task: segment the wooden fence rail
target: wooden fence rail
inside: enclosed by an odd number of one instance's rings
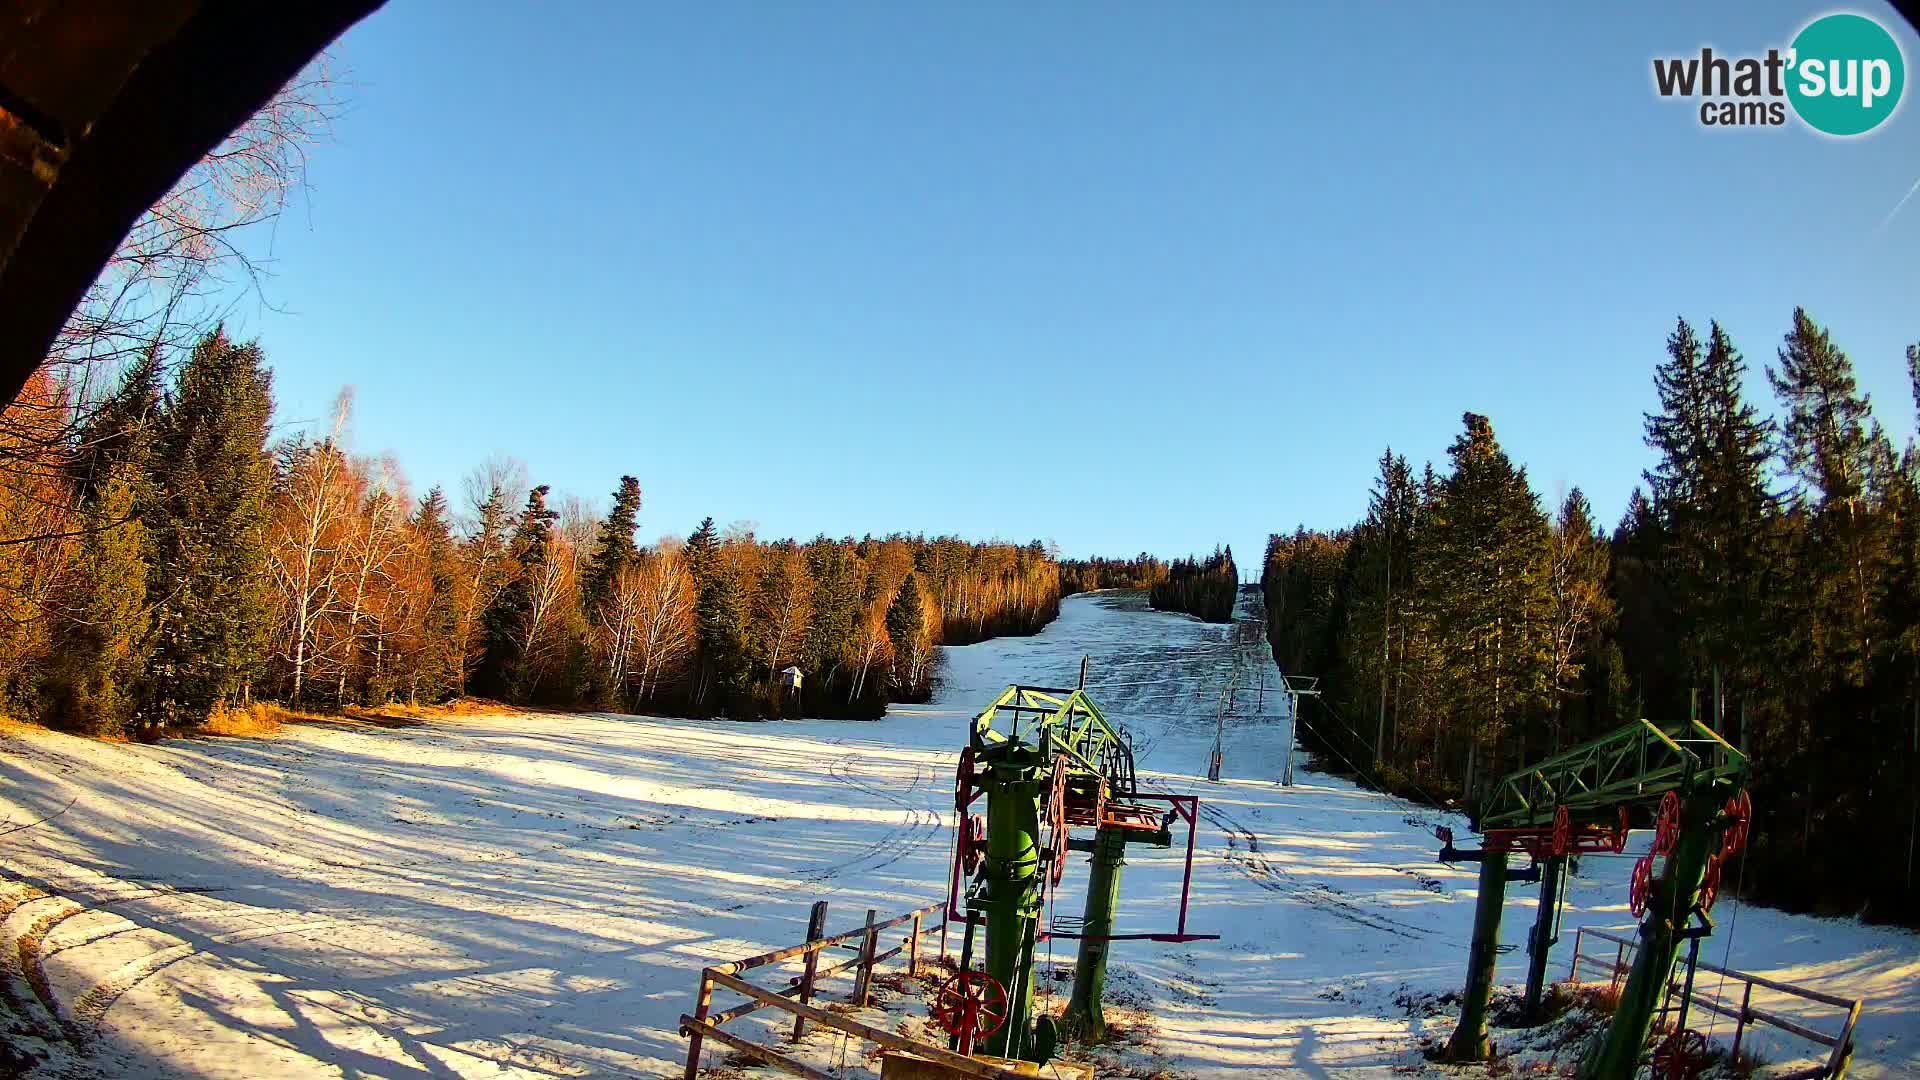
[[[1776,1076],[1771,1080],[1842,1080],[1853,1054],[1853,1037],[1864,1002],[1703,962],[1696,964],[1698,970],[1714,973],[1741,984],[1738,1007],[1715,995],[1702,994],[1700,985],[1694,985],[1690,999],[1682,982],[1676,979],[1668,983],[1668,1001],[1680,993],[1688,1006],[1697,1006],[1735,1021],[1732,1054],[1738,1055],[1749,1024],[1760,1023],[1776,1027],[1828,1049],[1827,1063]],[[1579,984],[1583,965],[1607,975],[1616,990],[1630,969],[1637,942],[1618,934],[1585,927],[1577,929],[1568,981]],[[1751,1005],[1754,986],[1846,1011],[1838,1031],[1830,1034],[1796,1020]],[[1602,959],[1584,950],[1589,937],[1617,945],[1613,957]],[[1670,1003],[1663,1011],[1672,1012],[1676,1007]]]
[[[707,1037],[771,1066],[813,1080],[836,1079],[772,1047],[720,1029],[721,1025],[769,1007],[794,1016],[793,1039],[801,1038],[809,1021],[841,1031],[878,1045],[942,1062],[960,1073],[983,1080],[1028,1080],[1016,1072],[950,1052],[946,1047],[921,1042],[858,1022],[811,1003],[820,980],[853,969],[855,981],[849,1000],[857,1006],[869,1003],[875,967],[905,953],[909,977],[919,973],[922,939],[926,916],[945,912],[942,901],[882,921],[869,909],[862,926],[838,935],[825,936],[827,903],[819,900],[811,908],[806,942],[702,970],[693,1013],[680,1016],[680,1031],[690,1040],[684,1080],[696,1080],[704,1041]],[[759,986],[739,977],[747,971],[791,960],[801,960],[803,969],[780,990]],[[710,1008],[716,987],[743,996],[746,1002],[716,1013]],[[899,945],[883,951],[878,947],[882,933],[908,923],[912,927]],[[853,957],[825,965],[820,962],[824,949],[853,949]],[[940,926],[939,956],[946,958],[947,932],[944,917]]]

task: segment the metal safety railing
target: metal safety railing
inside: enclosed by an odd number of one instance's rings
[[[1700,970],[1720,975],[1736,984],[1731,989],[1738,991],[1738,1005],[1717,993],[1704,993],[1702,984],[1694,983],[1690,999],[1683,980],[1671,979],[1666,990],[1669,1001],[1679,994],[1686,1003],[1735,1020],[1731,1054],[1738,1056],[1749,1025],[1763,1024],[1778,1028],[1828,1049],[1826,1063],[1774,1076],[1769,1080],[1817,1080],[1843,1077],[1852,1057],[1854,1032],[1862,1011],[1863,1000],[1849,999],[1777,980],[1724,968],[1702,961],[1695,966]],[[1580,984],[1583,965],[1607,975],[1616,991],[1631,969],[1638,942],[1619,934],[1585,927],[1577,929],[1568,981]],[[1755,986],[1781,994],[1845,1011],[1837,1031],[1830,1034],[1802,1022],[1752,1005]],[[1612,956],[1604,959],[1587,948],[1587,937],[1616,945]],[[1671,1013],[1677,1006],[1670,1004],[1663,1011]]]
[[[724,1024],[770,1007],[793,1015],[792,1040],[799,1040],[809,1022],[838,1030],[883,1047],[935,1060],[956,1072],[983,1080],[1031,1080],[1020,1073],[862,1023],[811,1003],[822,979],[851,969],[855,974],[849,1002],[858,1007],[869,1003],[874,972],[879,965],[905,953],[907,975],[918,975],[923,934],[932,933],[925,920],[942,913],[944,900],[881,921],[870,908],[862,926],[837,935],[825,936],[827,901],[816,901],[811,910],[806,942],[702,970],[693,1014],[680,1016],[680,1032],[690,1040],[684,1080],[697,1080],[704,1040],[709,1038],[770,1066],[813,1080],[837,1080],[832,1076],[774,1048],[721,1028]],[[741,977],[746,971],[796,961],[803,969],[778,990],[756,985]],[[711,1010],[716,988],[746,997],[746,1002],[716,1013]],[[909,923],[912,927],[896,947],[880,951],[880,934]],[[853,950],[854,956],[831,964],[821,963],[827,950]],[[939,928],[939,955],[944,961],[947,951],[947,924],[942,917]]]

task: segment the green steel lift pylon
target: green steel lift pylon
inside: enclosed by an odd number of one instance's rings
[[[1645,910],[1634,968],[1601,1049],[1581,1066],[1584,1080],[1622,1080],[1633,1075],[1682,939],[1711,932],[1705,910],[1711,906],[1714,889],[1701,887],[1736,846],[1730,834],[1745,833],[1747,758],[1698,720],[1665,731],[1643,720],[1500,778],[1478,806],[1474,825],[1484,838],[1481,852],[1457,852],[1450,833],[1441,829],[1442,861],[1481,861],[1480,892],[1460,1022],[1444,1053],[1449,1061],[1478,1061],[1488,1057],[1487,1019],[1510,854],[1524,850],[1535,864],[1524,877],[1541,881],[1541,902],[1529,937],[1526,1012],[1538,1015],[1568,857],[1582,852],[1623,850],[1634,807],[1662,807],[1655,848],[1667,861],[1659,884],[1651,883],[1652,854],[1636,872],[1635,911]]]
[[[948,915],[966,922],[961,968],[971,968],[975,927],[984,928],[985,971],[1007,992],[1007,1021],[977,1048],[999,1057],[1046,1061],[1058,1037],[1050,1020],[1031,1023],[1035,945],[1047,935],[1039,926],[1046,899],[1062,878],[1069,849],[1094,852],[1085,919],[1079,932],[1051,935],[1081,939],[1081,953],[1068,1017],[1083,1025],[1101,1025],[1098,1007],[1124,848],[1129,843],[1171,844],[1170,823],[1178,817],[1189,824],[1188,878],[1198,799],[1139,792],[1129,743],[1082,691],[1016,685],[1008,688],[972,721],[955,783],[959,830]],[[1185,941],[1214,935],[1185,934],[1186,884],[1182,887],[1180,927],[1175,934],[1123,935]],[[1073,825],[1092,825],[1096,833],[1090,842],[1070,838]],[[973,815],[970,808],[984,796],[985,818]]]

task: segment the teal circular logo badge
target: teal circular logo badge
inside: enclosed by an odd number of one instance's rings
[[[1887,30],[1873,20],[1857,14],[1841,13],[1822,17],[1804,27],[1793,41],[1789,61],[1788,97],[1800,118],[1815,130],[1834,136],[1855,136],[1873,130],[1894,113],[1904,89],[1904,58],[1897,42]]]

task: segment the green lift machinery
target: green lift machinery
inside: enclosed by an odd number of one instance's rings
[[[957,770],[955,796],[958,824],[948,903],[948,918],[965,924],[959,972],[940,990],[934,1012],[953,1037],[954,1050],[1044,1062],[1052,1055],[1060,1034],[1051,1018],[1032,1019],[1035,945],[1052,937],[1080,941],[1073,992],[1062,1022],[1071,1030],[1097,1037],[1105,1030],[1100,1005],[1108,947],[1115,940],[1185,941],[1216,937],[1185,932],[1198,798],[1140,791],[1130,741],[1082,690],[1011,685],[972,720]],[[1176,821],[1187,826],[1186,865],[1175,932],[1115,934],[1113,925],[1125,849],[1130,843],[1170,848]],[[1070,850],[1092,855],[1084,917],[1041,925],[1065,871]],[[984,931],[985,971],[973,970],[976,930]],[[1091,830],[1091,836],[1073,837],[1075,826]]]
[[[1568,858],[1584,852],[1621,853],[1630,829],[1650,819],[1656,833],[1651,851],[1634,865],[1629,907],[1640,920],[1640,946],[1612,1022],[1599,1049],[1582,1064],[1581,1080],[1628,1080],[1637,1070],[1683,941],[1691,943],[1692,957],[1714,926],[1709,914],[1717,896],[1722,864],[1743,849],[1751,817],[1748,758],[1698,720],[1666,730],[1643,720],[1502,777],[1477,806],[1471,822],[1483,838],[1480,851],[1456,850],[1450,830],[1438,829],[1442,862],[1479,861],[1479,893],[1460,1023],[1444,1052],[1449,1061],[1484,1061],[1489,1055],[1487,1020],[1506,885],[1511,880],[1540,882],[1540,900],[1527,943],[1529,962],[1524,1009],[1537,1017],[1542,1001],[1549,950],[1554,945]],[[1699,1037],[1685,1031],[1684,997],[1681,1014],[1653,1056],[1657,1076],[1682,1076],[1701,1048]],[[1507,863],[1514,852],[1527,852],[1532,865],[1517,874]]]

